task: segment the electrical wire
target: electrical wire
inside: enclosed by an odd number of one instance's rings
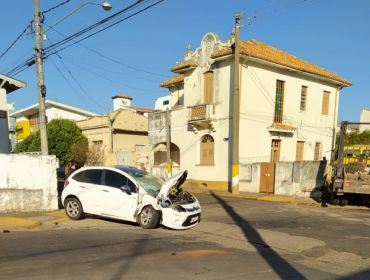
[[[64,44],[72,40],[77,36],[81,36],[85,33],[101,25],[115,17],[135,7],[140,4],[147,2],[144,0],[138,0],[133,4],[102,20],[64,39],[56,43],[51,45],[44,49],[44,59],[48,58],[50,55],[54,55],[57,51],[61,51],[90,37],[99,33],[115,25],[136,15],[164,1],[164,0],[157,1],[153,4],[142,9],[104,28],[97,31],[92,34],[72,43],[71,44],[60,49],[56,49],[60,44]],[[25,62],[17,66],[7,73],[9,74],[16,75],[20,73],[33,64],[34,64],[34,58],[30,58]],[[132,69],[136,69],[138,71],[144,71],[148,74],[159,76],[166,76],[155,73],[150,72],[142,69],[136,68],[131,66]]]
[[[46,10],[41,12],[42,15],[43,13],[43,15],[52,11],[72,1],[70,0],[66,0]]]
[[[165,75],[152,72],[136,67],[126,64],[120,61],[98,51],[79,42],[77,44],[89,51],[109,61],[124,67],[136,71],[144,73],[158,76],[169,77],[169,75]],[[160,82],[160,80],[156,80],[150,79],[143,77],[132,76],[132,75],[124,73],[119,73],[108,69],[104,69],[106,71],[123,75],[128,75],[141,80],[145,80],[158,83]],[[65,38],[67,38],[67,36],[66,36],[51,26],[50,28],[59,35]],[[103,69],[103,68],[99,66],[94,65],[94,67]],[[84,63],[82,64],[86,64],[88,63]]]
[[[5,51],[2,51],[4,52],[0,54],[0,61],[14,46],[23,36],[27,31],[29,28],[30,30],[31,23],[31,21],[24,29],[16,38]]]
[[[61,56],[59,53],[56,53],[57,56],[68,73],[73,80],[83,93],[87,96],[89,100],[97,106],[105,110],[106,109],[93,99],[88,93],[82,86],[79,82],[75,77],[69,67],[66,65]],[[51,42],[50,39],[49,40],[48,38],[49,42]],[[65,76],[64,77],[65,79]]]

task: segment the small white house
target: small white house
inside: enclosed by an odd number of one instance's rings
[[[171,108],[171,95],[169,95],[165,96],[156,98],[155,105],[155,110],[159,110],[164,111]]]
[[[370,123],[370,109],[362,109],[360,115],[360,122],[365,123]],[[366,130],[370,130],[370,125],[368,125],[362,124],[364,125],[359,125],[359,131],[360,133]]]
[[[330,157],[337,120],[339,97],[340,90],[344,87],[351,86],[350,82],[336,74],[276,48],[256,40],[240,42],[240,60],[239,64],[240,88],[240,98],[239,159],[241,165],[262,162],[317,160]],[[196,50],[187,49],[184,60],[170,69],[178,76],[161,83],[161,87],[169,88],[171,96],[170,122],[171,158],[174,169],[185,169],[189,171],[188,178],[214,189],[227,190],[230,181],[231,137],[234,59],[232,38],[225,42],[213,33],[207,33]],[[162,174],[166,167],[166,145],[165,112],[155,112],[149,116],[149,139],[151,147],[151,161],[153,173]],[[240,190],[244,190],[241,183]]]
[[[33,132],[39,129],[40,122],[39,109],[39,104],[37,103],[31,106],[18,110],[9,115],[15,119],[16,127],[16,140],[22,140],[29,136]],[[54,101],[50,100],[45,100],[45,108],[47,121],[50,121],[54,119],[67,119],[75,121],[83,120],[89,117],[96,116],[97,114],[75,107]]]
[[[6,95],[18,89],[23,88],[27,85],[25,83],[15,79],[2,74],[0,74],[0,153],[8,153],[10,150],[9,132],[8,113],[8,106],[7,99]]]

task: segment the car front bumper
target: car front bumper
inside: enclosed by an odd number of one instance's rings
[[[201,210],[199,206],[199,209],[195,211],[189,212],[178,212],[177,210],[170,208],[163,208],[162,211],[162,220],[161,224],[169,228],[176,229],[186,229],[191,228],[195,226],[200,222],[201,216]]]

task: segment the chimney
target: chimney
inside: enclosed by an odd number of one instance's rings
[[[127,95],[123,94],[117,94],[112,97],[113,101],[113,111],[115,111],[122,108],[127,107],[128,107],[132,106],[132,102],[133,98]]]

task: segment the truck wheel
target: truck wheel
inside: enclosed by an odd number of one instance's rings
[[[160,214],[151,206],[147,206],[145,207],[144,207],[140,214],[139,219],[140,226],[145,229],[152,229],[157,227],[159,223]]]
[[[333,205],[337,206],[339,204],[340,200],[339,198],[333,198],[332,202],[332,206]]]
[[[346,199],[342,199],[339,201],[339,205],[342,206],[346,206],[348,204],[348,200]]]

